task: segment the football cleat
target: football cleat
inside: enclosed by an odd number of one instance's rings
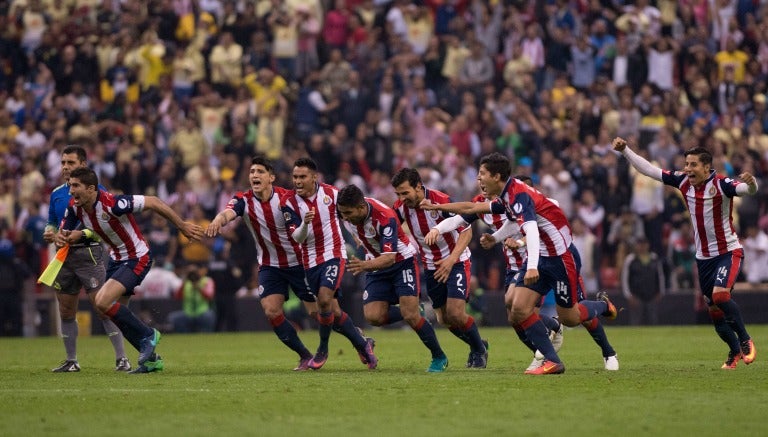
[[[728,357],[721,367],[721,369],[730,370],[736,369],[738,363],[743,357],[741,352],[737,352],[729,351]]]
[[[537,350],[532,361],[526,369],[526,372],[529,371],[533,370],[541,366],[543,363],[545,359],[541,352]]]
[[[129,374],[143,374],[150,373],[158,371],[162,371],[164,368],[164,363],[160,355],[153,354],[150,358],[134,370],[127,372]]]
[[[129,361],[126,357],[121,357],[116,360],[115,371],[130,371],[132,367]]]
[[[427,372],[432,373],[437,373],[445,371],[448,365],[448,359],[445,355],[441,357],[433,358]]]
[[[61,364],[57,367],[50,370],[55,373],[74,372],[80,372],[81,369],[77,360],[65,360],[60,363]]]
[[[745,364],[750,364],[755,361],[756,354],[756,350],[752,339],[750,339],[742,342],[741,343],[742,358]]]
[[[318,351],[312,358],[308,364],[308,367],[313,370],[318,370],[323,367],[323,365],[327,362],[328,356],[328,352],[326,351],[322,352]]]
[[[557,374],[561,374],[565,372],[565,366],[561,363],[556,363],[551,361],[545,360],[540,366],[531,370],[527,370],[523,373],[530,375],[540,375]]]
[[[549,337],[555,352],[559,352],[562,346],[563,342],[563,338],[564,330],[563,325],[561,322],[558,329],[550,332]]]
[[[612,355],[614,356],[604,357],[604,366],[605,370],[612,371],[618,371],[619,369],[619,363],[616,355]]]
[[[375,341],[373,338],[367,337],[366,338],[365,354],[359,352],[359,356],[362,362],[367,365],[370,370],[376,369],[378,363],[378,359],[374,353]]]
[[[312,359],[312,355],[308,357],[302,358],[300,359],[298,365],[292,370],[295,371],[305,371],[309,369],[309,364]]]
[[[154,353],[155,349],[159,342],[161,338],[160,332],[156,329],[152,328],[152,334],[142,339],[140,343],[140,350],[138,362],[140,366],[150,359]]]
[[[607,310],[601,314],[609,320],[615,320],[618,314],[618,311],[615,306],[610,300],[606,291],[601,291],[596,294],[597,300],[605,302],[607,305]]]

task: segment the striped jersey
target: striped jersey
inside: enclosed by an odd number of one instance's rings
[[[499,197],[491,201],[491,212],[495,214],[506,214],[509,220],[514,220],[522,226],[528,222],[535,221],[539,230],[540,246],[540,256],[560,256],[565,253],[572,242],[572,235],[569,223],[562,209],[540,192],[521,181],[514,178],[509,178]]]
[[[505,246],[504,249],[507,270],[519,271],[525,269],[527,256],[526,246],[524,245],[515,249],[510,249]],[[482,213],[474,215],[462,215],[463,219],[470,224],[476,220],[480,219],[495,232],[499,230],[508,220],[505,214]],[[511,237],[515,239],[520,239],[523,235],[519,225],[516,221],[512,223],[514,230]],[[478,203],[489,202],[481,193],[472,199],[472,202]]]
[[[396,253],[396,263],[414,257],[417,251],[411,244],[409,238],[401,226],[394,210],[378,200],[365,197],[368,207],[368,215],[362,224],[356,225],[344,220],[345,227],[364,248],[366,252],[366,259],[373,259],[383,254]]]
[[[74,205],[74,199],[70,201],[61,224],[60,228],[66,230],[74,230],[79,220],[86,227],[96,233],[109,248],[111,258],[115,261],[123,261],[141,258],[149,253],[149,248],[135,220],[134,213],[139,213],[144,209],[145,197],[141,195],[114,195],[100,188],[91,212],[85,211],[82,207]]]
[[[736,188],[741,182],[716,174],[713,169],[709,178],[697,188],[693,186],[685,173],[662,170],[662,183],[679,189],[689,210],[695,235],[696,249],[696,259],[707,259],[722,255],[742,247],[734,228],[732,218],[733,204],[732,199],[736,195]]]
[[[286,217],[281,208],[280,199],[287,194],[290,190],[275,186],[271,194],[267,200],[262,201],[251,191],[236,193],[225,207],[235,212],[237,216],[242,216],[255,241],[259,266],[264,266],[284,268],[297,266],[301,265],[300,255],[301,247],[288,235]]]
[[[320,183],[317,187],[317,191],[311,198],[304,198],[300,196],[293,190],[288,190],[281,200],[282,208],[286,220],[289,235],[301,225],[304,215],[314,208],[315,216],[309,227],[306,240],[300,246],[305,269],[311,268],[333,259],[340,258],[347,259],[346,248],[343,238],[340,221],[336,205],[339,190],[332,186]]]
[[[427,211],[420,208],[411,208],[398,199],[393,206],[401,223],[405,222],[416,242],[420,253],[426,265],[427,270],[436,270],[435,262],[449,257],[456,245],[461,230],[455,230],[445,234],[432,246],[425,245],[424,238],[427,233],[440,222],[453,215],[449,213],[442,213],[438,211]],[[425,189],[425,199],[429,200],[434,204],[443,204],[452,202],[447,194],[438,191]],[[465,261],[470,259],[470,250],[466,247],[460,256],[459,261]]]

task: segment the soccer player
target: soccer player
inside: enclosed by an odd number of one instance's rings
[[[361,362],[368,365],[369,369],[375,369],[378,361],[373,350],[375,343],[373,339],[364,337],[347,313],[340,308],[337,298],[340,294],[340,285],[343,277],[347,255],[336,204],[338,190],[334,187],[317,181],[317,164],[311,159],[306,157],[295,160],[292,177],[295,188],[281,198],[282,207],[291,237],[300,244],[301,254],[310,291],[316,295],[318,307],[317,319],[320,326],[320,343],[314,356],[309,363],[309,368],[316,370],[320,369],[328,359],[328,343],[331,329],[347,337],[358,352]]]
[[[299,355],[299,362],[294,371],[303,371],[309,369],[309,363],[313,355],[304,345],[290,321],[286,318],[283,308],[284,304],[289,297],[289,287],[304,304],[309,314],[316,315],[317,309],[314,296],[310,291],[300,258],[301,252],[299,245],[289,236],[284,215],[281,209],[280,199],[290,191],[273,185],[275,178],[273,164],[263,156],[254,156],[251,161],[249,179],[251,187],[249,191],[236,193],[224,209],[218,213],[206,230],[206,236],[215,237],[223,227],[238,217],[243,217],[245,224],[250,231],[255,241],[259,266],[258,275],[260,301],[265,314],[278,338],[289,348]]]
[[[409,229],[418,246],[419,251],[426,268],[427,291],[440,322],[449,328],[450,332],[469,345],[470,349],[466,367],[473,368],[487,368],[488,349],[487,342],[481,338],[478,328],[473,318],[466,313],[466,303],[469,297],[470,263],[470,253],[468,245],[472,237],[471,226],[445,233],[443,239],[426,245],[424,238],[428,231],[453,214],[422,210],[419,205],[424,199],[428,199],[433,203],[447,203],[451,201],[447,194],[424,187],[418,170],[411,168],[403,168],[395,174],[391,182],[398,197],[394,207],[400,223],[406,222]]]
[[[354,185],[348,185],[339,192],[337,203],[339,211],[345,222],[345,226],[366,251],[366,260],[351,259],[346,268],[355,275],[365,271],[364,313],[367,321],[376,327],[404,320],[417,333],[421,340],[431,352],[432,360],[427,372],[443,372],[448,365],[448,360],[439,343],[432,325],[419,312],[419,276],[414,257],[417,253],[398,221],[395,211],[380,201],[365,197],[360,189]]]
[[[599,294],[600,301],[589,301],[584,299],[579,273],[580,261],[577,250],[573,247],[569,224],[562,210],[553,202],[536,190],[521,181],[510,177],[510,163],[507,157],[499,153],[492,153],[481,158],[478,174],[478,183],[485,194],[495,200],[482,203],[464,202],[441,204],[423,203],[422,208],[465,214],[494,213],[507,215],[509,222],[518,221],[526,238],[527,257],[525,274],[517,279],[512,306],[512,318],[514,328],[525,331],[525,336],[546,358],[537,369],[526,370],[526,374],[538,375],[564,373],[565,367],[555,351],[546,327],[535,310],[536,304],[550,289],[554,289],[559,320],[567,326],[583,325],[601,348],[606,370],[617,370],[619,365],[614,351],[597,316],[601,314],[613,320],[619,313],[604,293]],[[486,240],[491,236],[483,236],[480,241]]]
[[[680,190],[690,213],[696,244],[696,261],[701,289],[717,334],[729,347],[728,357],[722,366],[723,369],[735,369],[739,361],[749,364],[755,360],[756,349],[742,319],[738,305],[731,299],[731,293],[743,259],[743,250],[733,226],[732,209],[733,196],[754,195],[759,187],[754,176],[746,172],[739,175],[742,182],[716,174],[712,166],[712,154],[704,148],[696,147],[684,152],[685,166],[683,171],[662,170],[635,153],[623,138],[618,137],[613,140],[613,148],[622,154],[640,173]]]
[[[56,278],[53,286],[55,290],[58,303],[62,337],[67,358],[57,367],[52,369],[53,372],[79,372],[81,368],[78,362],[76,350],[78,331],[76,316],[79,300],[80,288],[85,288],[87,295],[94,309],[96,292],[104,284],[106,272],[103,256],[103,248],[98,238],[85,238],[70,245],[69,252]],[[61,159],[61,173],[64,183],[53,190],[50,196],[48,221],[43,234],[44,241],[54,243],[56,233],[71,199],[68,180],[71,172],[76,168],[87,167],[86,152],[81,146],[66,146],[62,152]],[[96,312],[115,351],[116,371],[131,371],[131,365],[125,353],[122,333],[105,314]],[[121,297],[121,302],[126,305],[129,297]]]
[[[148,373],[163,369],[163,360],[154,351],[160,339],[160,332],[148,326],[135,316],[127,306],[120,303],[119,299],[133,294],[135,288],[146,275],[152,264],[151,254],[147,244],[137,225],[134,215],[146,209],[158,213],[174,224],[188,239],[197,240],[203,236],[203,229],[195,224],[183,221],[169,206],[154,196],[130,195],[114,195],[98,187],[98,177],[92,169],[82,167],[71,171],[69,179],[71,199],[55,239],[57,246],[77,243],[84,237],[90,238],[95,232],[110,248],[110,259],[106,273],[107,280],[95,295],[95,304],[97,309],[108,316],[119,328],[127,340],[139,351],[139,367],[130,373]],[[78,222],[83,224],[84,230],[75,229]]]
[[[456,228],[470,225],[479,218],[495,233],[484,239],[486,249],[490,249],[495,243],[489,244],[504,239],[498,233],[502,228],[511,235],[504,242],[504,250],[506,267],[504,287],[505,291],[505,305],[507,309],[508,320],[512,325],[513,321],[511,308],[514,300],[515,284],[518,277],[524,274],[524,268],[527,256],[526,248],[523,235],[517,222],[511,222],[505,227],[508,221],[505,214],[482,213],[470,215],[456,215],[439,223],[431,229],[425,237],[429,245],[438,240],[439,236]],[[549,331],[549,336],[556,353],[560,351],[563,340],[563,326],[557,319],[539,314],[542,321]],[[541,366],[545,358],[536,348],[525,335],[525,331],[521,329],[516,329],[517,334],[523,344],[531,350],[534,355],[533,360],[526,370],[532,370]],[[485,192],[473,197],[472,202],[484,203],[489,200]],[[530,186],[530,178],[526,176],[516,176]],[[544,297],[537,302],[535,312],[538,312]]]

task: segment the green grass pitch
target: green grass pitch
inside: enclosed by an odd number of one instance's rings
[[[612,436],[651,436],[768,435],[768,420],[764,411],[768,400],[768,326],[750,325],[758,351],[757,362],[728,372],[719,369],[728,352],[711,327],[607,328],[607,333],[618,352],[621,368],[619,372],[605,372],[599,350],[584,329],[568,329],[561,355],[566,365],[566,374],[538,377],[522,375],[531,358],[510,328],[482,328],[481,332],[491,343],[488,369],[465,369],[467,347],[443,328],[436,331],[451,361],[444,374],[426,374],[430,354],[411,330],[370,330],[367,334],[376,338],[379,370],[368,371],[344,337],[332,334],[330,359],[321,371],[291,372],[298,359],[271,332],[199,335],[165,335],[157,351],[165,358],[166,370],[152,375],[130,375],[114,373],[112,350],[106,337],[80,337],[78,357],[83,370],[75,374],[53,374],[49,371],[63,356],[63,346],[58,338],[0,339],[0,436],[175,436],[179,435],[328,436],[515,436],[519,435]],[[311,350],[317,345],[317,332],[311,330],[300,334]],[[135,366],[136,353],[131,350],[130,359]]]

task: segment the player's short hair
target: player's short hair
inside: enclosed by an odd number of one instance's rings
[[[363,193],[360,188],[353,184],[350,184],[340,190],[337,199],[337,205],[344,207],[353,207],[360,206],[365,204],[365,198]]]
[[[711,153],[706,149],[702,147],[694,147],[684,152],[684,156],[694,155],[698,156],[701,163],[707,165],[711,165],[713,158]]]
[[[485,166],[486,169],[492,176],[497,174],[500,175],[502,180],[506,180],[510,176],[511,172],[510,160],[504,155],[498,152],[494,152],[490,154],[483,156],[479,162],[479,166]]]
[[[422,183],[421,177],[417,169],[411,168],[403,168],[396,173],[393,177],[391,181],[391,185],[396,188],[397,187],[406,181],[409,182],[410,186],[415,188],[417,185]]]
[[[96,174],[92,169],[85,167],[79,167],[71,172],[69,177],[78,179],[81,183],[87,187],[92,186],[98,188],[98,178]]]
[[[87,162],[87,155],[86,151],[83,147],[74,145],[68,145],[63,149],[62,154],[76,154],[79,161],[82,162]]]
[[[302,167],[307,168],[314,172],[318,171],[317,170],[317,165],[314,160],[308,157],[302,157],[297,159],[294,163],[294,167]]]
[[[263,155],[257,155],[253,156],[251,161],[251,165],[259,165],[264,166],[269,173],[274,173],[274,168],[271,161],[268,159]]]

